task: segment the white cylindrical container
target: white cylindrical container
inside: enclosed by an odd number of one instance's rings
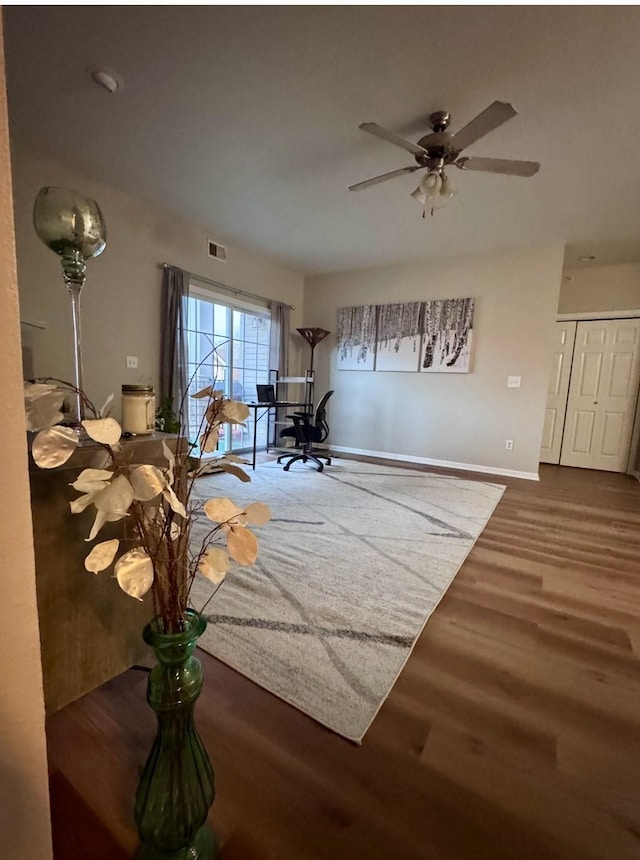
[[[121,400],[122,408],[122,428],[124,433],[135,435],[144,435],[152,433],[155,428],[156,401],[153,386],[149,385],[129,385],[123,384]]]

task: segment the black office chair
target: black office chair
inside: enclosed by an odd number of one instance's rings
[[[329,433],[329,426],[326,419],[326,403],[335,391],[330,390],[322,398],[318,404],[314,415],[307,412],[297,412],[289,416],[293,422],[293,426],[285,428],[280,433],[281,438],[292,437],[296,439],[296,449],[297,453],[280,455],[276,462],[281,463],[284,459],[288,459],[283,470],[288,471],[292,463],[300,459],[303,463],[310,461],[316,462],[318,472],[324,471],[323,459],[327,465],[331,465],[331,458],[325,454],[321,455],[314,453],[313,446],[326,440]]]

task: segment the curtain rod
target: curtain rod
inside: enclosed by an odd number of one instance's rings
[[[241,295],[256,299],[263,301],[269,302],[270,300],[262,296],[236,288],[228,286],[224,284],[203,276],[184,270],[189,277],[226,291],[236,295]],[[164,262],[160,264],[160,268],[164,269],[169,268],[180,268]],[[295,310],[295,305],[287,305],[291,310]]]

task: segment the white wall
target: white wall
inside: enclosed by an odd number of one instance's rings
[[[108,232],[108,246],[101,256],[87,263],[87,282],[82,294],[84,385],[91,399],[100,405],[110,393],[115,392],[118,415],[121,383],[159,382],[161,262],[167,262],[228,285],[296,306],[291,317],[292,331],[302,323],[303,275],[258,255],[229,246],[226,264],[207,257],[207,236],[217,237],[219,233],[185,222],[120,190],[97,181],[34,150],[22,142],[12,141],[14,196],[21,318],[46,323],[46,331],[23,328],[24,344],[33,351],[33,375],[73,379],[71,320],[68,295],[62,279],[60,260],[40,242],[32,225],[32,209],[38,191],[44,184],[69,187],[96,198],[103,212]],[[125,355],[139,356],[138,370],[125,369]],[[299,353],[293,348],[291,372],[298,371]]]
[[[599,312],[640,309],[640,263],[629,263],[606,266],[570,269],[565,271],[560,294],[558,313],[566,313]]]
[[[18,304],[11,192],[11,181],[2,41],[2,23],[0,17],[0,366],[2,370],[2,397],[0,401],[0,421],[3,429],[0,461],[3,489],[0,504],[0,533],[3,622],[0,626],[0,675],[3,689],[0,698],[0,839],[3,857],[46,859],[52,857],[44,717],[44,708],[28,474],[22,381]]]
[[[563,245],[555,244],[483,256],[467,256],[446,260],[432,260],[311,277],[305,280],[305,325],[325,327],[335,333],[317,346],[318,394],[328,387],[336,389],[329,407],[332,446],[425,461],[442,461],[467,464],[487,470],[537,474],[553,329],[561,280]],[[336,340],[337,310],[341,306],[471,296],[476,300],[471,374],[390,373],[336,370]],[[521,389],[506,389],[507,375],[521,375]],[[505,439],[514,439],[514,451],[505,451]]]

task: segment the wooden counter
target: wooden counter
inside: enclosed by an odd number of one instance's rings
[[[154,658],[141,637],[142,630],[152,613],[150,594],[141,603],[123,593],[115,580],[112,567],[98,574],[88,573],[84,567],[84,561],[94,543],[86,543],[95,515],[95,508],[91,506],[81,514],[72,515],[68,504],[80,494],[69,486],[84,468],[104,467],[102,448],[90,441],[81,444],[64,466],[51,470],[41,470],[30,461],[30,475],[35,551],[37,596],[40,628],[45,704],[47,713],[52,713],[135,664],[152,664]],[[161,445],[162,438],[175,442],[175,438],[158,433],[148,436],[122,440],[124,446],[131,447],[131,458],[135,462],[165,465]],[[124,520],[103,526],[97,541],[124,537]]]

